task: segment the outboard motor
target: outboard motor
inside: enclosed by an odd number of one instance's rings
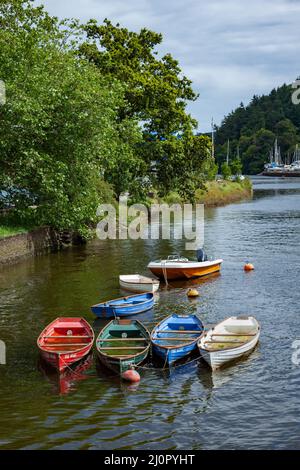
[[[203,249],[197,249],[197,258],[198,262],[204,262],[208,260],[208,258],[206,254]]]

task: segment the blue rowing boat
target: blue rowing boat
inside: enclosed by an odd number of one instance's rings
[[[153,307],[154,303],[154,297],[153,293],[144,293],[142,294],[132,295],[112,300],[94,305],[91,308],[92,312],[99,318],[107,318],[122,317],[136,314],[147,311]]]
[[[152,350],[156,355],[163,359],[166,364],[171,364],[187,355],[197,348],[197,341],[200,339],[204,332],[204,326],[200,319],[195,315],[186,315],[174,314],[169,316],[159,323],[153,330],[151,334]]]

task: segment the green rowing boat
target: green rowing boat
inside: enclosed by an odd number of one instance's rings
[[[127,370],[132,366],[142,363],[147,357],[151,344],[149,332],[142,323],[137,320],[115,319],[108,323],[100,332],[96,340],[96,348],[99,359],[108,368],[121,374]]]

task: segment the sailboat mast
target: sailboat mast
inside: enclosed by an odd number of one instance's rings
[[[214,122],[213,117],[211,122],[212,134],[212,147],[211,152],[212,158],[214,161],[215,157],[215,144],[214,127]]]

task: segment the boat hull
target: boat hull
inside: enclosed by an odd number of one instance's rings
[[[92,348],[94,340],[94,333],[91,327],[85,319],[71,318],[67,318],[59,318],[55,320],[46,327],[40,335],[37,341],[37,345],[39,349],[40,354],[44,361],[59,371],[62,371],[81,360],[89,354]],[[71,327],[83,330],[89,339],[86,345],[74,349],[72,342],[77,340],[78,342],[76,334],[74,335],[59,336],[59,338],[64,338],[64,346],[56,343],[62,341],[62,339],[57,339],[53,332],[55,328],[72,331]],[[53,347],[57,345],[56,349],[61,349],[70,346],[69,350],[63,351],[56,351]],[[50,342],[44,339],[46,338],[53,341]],[[49,349],[50,345],[52,345],[50,351]]]
[[[239,359],[251,353],[256,346],[258,342],[259,338],[259,332],[250,342],[240,347],[230,349],[223,351],[219,351],[209,352],[206,350],[199,347],[200,353],[204,360],[208,363],[212,370],[216,370],[226,364]]]
[[[270,170],[268,171],[264,171],[260,174],[263,176],[278,177],[295,177],[299,178],[300,176],[300,170],[290,171],[274,171]]]
[[[163,360],[165,364],[171,365],[173,363],[185,357],[197,349],[197,344],[203,333],[204,327],[201,321],[194,315],[179,315],[175,314],[169,316],[157,325],[152,332],[151,336],[152,348],[153,353]],[[174,339],[177,338],[176,342],[180,344],[174,344]]]
[[[184,279],[189,279],[206,276],[219,272],[221,269],[222,260],[218,260],[214,262],[194,263],[166,263],[165,265],[162,263],[150,263],[148,267],[152,273],[160,279],[165,280],[163,279],[167,278],[167,280]]]
[[[154,354],[155,354],[167,364],[169,365],[183,358],[191,353],[195,350],[197,349],[197,339],[194,343],[188,346],[184,346],[172,349],[166,349],[152,343],[152,350]]]
[[[147,358],[150,347],[150,336],[149,331],[145,328],[143,324],[135,320],[127,320],[117,319],[112,321],[101,330],[96,341],[96,347],[97,355],[101,363],[109,369],[121,374],[127,370],[132,366],[136,366],[142,363]],[[135,344],[140,344],[145,343],[140,347],[136,347]],[[136,349],[140,349],[140,351],[135,352]]]
[[[40,351],[41,356],[46,362],[59,371],[62,371],[67,368],[81,360],[91,352],[92,344],[79,352],[65,353],[56,353],[44,351]]]
[[[150,284],[145,283],[141,284],[142,283],[135,283],[124,281],[120,279],[119,283],[121,288],[128,291],[139,293],[149,292],[152,293],[156,292],[159,288],[159,281],[156,283],[148,283]]]
[[[256,346],[258,342],[260,334],[260,325],[254,317],[241,316],[239,317],[231,317],[223,321],[205,333],[198,343],[199,351],[204,360],[208,363],[213,371],[221,367],[225,364],[238,359],[250,353]]]
[[[118,299],[114,301],[102,303],[92,306],[91,309],[92,311],[97,317],[106,319],[110,318],[123,317],[129,316],[141,313],[151,309],[154,304],[154,298],[152,293],[148,293],[144,295],[130,296],[124,298]],[[139,303],[138,298],[142,299]],[[126,298],[126,302],[122,301]],[[134,301],[138,301],[135,304]]]
[[[110,356],[107,356],[101,353],[101,351],[97,350],[97,355],[100,361],[104,366],[113,371],[121,375],[121,374],[127,370],[132,366],[136,366],[140,364],[147,358],[149,352],[149,348],[148,350],[138,355],[133,358],[123,359],[114,358]]]

